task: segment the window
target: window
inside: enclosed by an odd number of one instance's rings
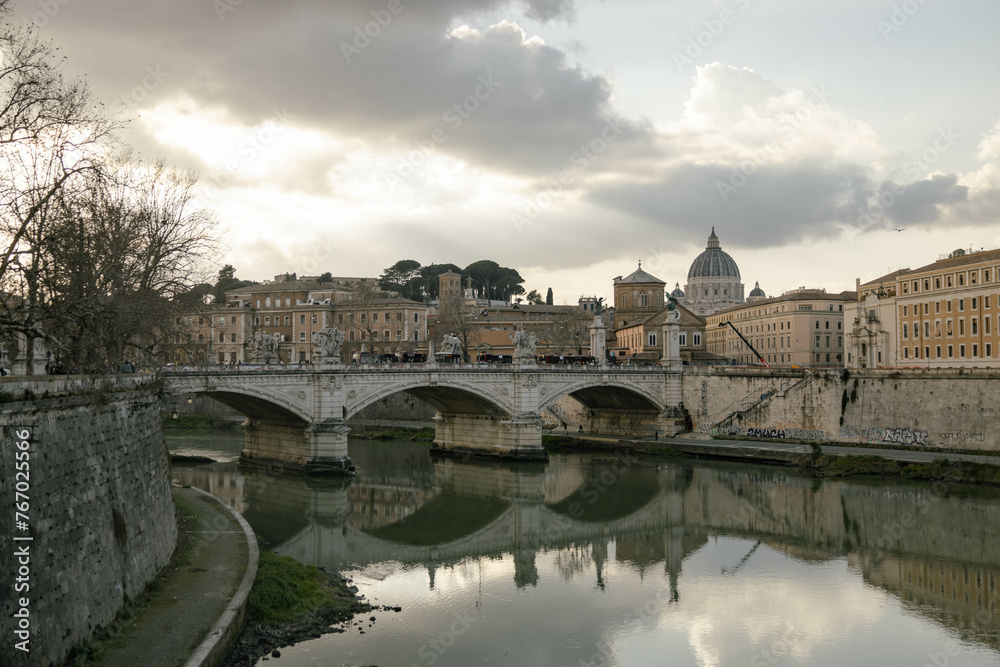
[[[679,334],[679,345],[683,347],[687,345],[687,334],[683,332]]]
[[[225,342],[225,334],[221,332],[218,335],[218,342],[223,343]]]
[[[419,321],[419,314],[415,312],[413,318],[414,316],[414,323],[418,323]]]
[[[290,302],[290,297],[286,296],[284,299],[284,303],[285,307],[289,307],[291,305]]]
[[[348,336],[350,341],[354,341],[355,339],[355,330],[351,329],[353,330],[350,330]]]
[[[306,322],[306,318],[305,314],[300,314],[299,319],[299,324],[305,324]]]
[[[648,304],[648,297],[646,292],[643,291],[638,294],[638,303],[639,307],[646,307]]]
[[[826,321],[825,324],[825,329],[829,330],[830,328],[830,321]]]
[[[284,323],[286,326],[290,324],[290,316],[285,316],[284,319]]]
[[[909,306],[905,305],[903,307],[903,313],[902,313],[904,317],[908,315],[908,307]]]
[[[904,339],[908,339],[909,335],[908,336],[909,326],[907,323],[904,323],[902,327],[902,338]]]
[[[966,348],[964,344],[963,344],[959,346],[959,357],[964,359],[965,355]]]
[[[828,334],[825,338],[825,345],[828,349],[830,346],[831,337]]]
[[[942,357],[942,350],[941,346],[936,346],[936,355],[937,359]]]
[[[622,308],[624,309],[628,307],[628,295],[623,293],[621,296],[622,304]]]
[[[221,325],[225,325],[225,317],[220,316],[218,324]]]
[[[964,278],[964,274],[958,274],[958,285],[963,287],[965,283]]]
[[[935,302],[935,313],[940,313],[940,302]]]
[[[338,314],[338,324],[344,324],[344,318],[343,314]]]
[[[928,291],[929,289],[929,280],[925,279],[924,282],[923,287],[924,291]]]
[[[237,317],[235,316],[231,316],[231,325],[236,325],[237,323]]]
[[[990,357],[992,356],[992,352],[991,345],[990,343],[986,343],[985,346],[985,355],[986,357]]]
[[[959,310],[960,312],[964,312],[965,308],[965,299],[959,299]]]
[[[820,322],[818,321],[815,322],[815,327],[817,330],[820,329]]]
[[[314,312],[311,316],[311,323],[313,324],[317,324],[318,322],[318,315]],[[362,322],[364,318],[364,315],[362,315]]]
[[[693,345],[697,347],[701,345],[701,334],[697,332],[693,334]]]
[[[815,347],[818,348],[821,346],[821,336],[816,334],[815,339]]]
[[[927,315],[928,313],[929,315],[929,305],[926,301],[923,305],[923,314]]]
[[[205,337],[204,333],[199,333],[198,336],[198,342],[204,342]]]
[[[953,346],[948,344],[947,349],[947,354],[948,358],[953,358]]]
[[[991,319],[989,316],[985,316],[983,321],[984,325],[984,333],[989,334],[991,333]]]
[[[946,312],[952,312],[952,301],[950,300],[946,302]]]
[[[930,337],[929,330],[929,326],[930,322],[925,320],[924,325],[924,338],[928,338]]]
[[[842,321],[838,321],[837,324],[837,328],[838,330],[842,330],[842,326],[843,322]]]
[[[384,322],[389,323],[390,321],[390,314],[391,313],[387,312],[385,313],[384,314]]]
[[[386,340],[390,340],[390,336],[391,336],[390,330],[386,329],[385,331],[384,329],[384,339]]]
[[[198,320],[198,325],[200,326],[204,326],[204,319],[203,317],[199,317]]]
[[[972,318],[970,323],[971,325],[971,334],[973,335],[977,335],[978,333],[978,319],[976,318]]]
[[[947,276],[946,281],[947,287],[952,287],[952,278],[951,276]]]
[[[651,346],[656,346],[657,344],[657,337],[655,333],[649,333],[648,338],[648,345]]]
[[[977,299],[978,298],[974,297],[971,300],[971,310],[976,310],[977,308]]]
[[[255,327],[260,325],[260,317],[258,316],[256,316],[254,320]]]
[[[903,349],[903,353],[904,359],[908,359],[909,357],[909,348],[905,347]]]
[[[991,307],[990,304],[990,296],[986,296],[982,299],[984,299],[984,303],[983,305],[984,309],[988,309]]]
[[[262,300],[258,299],[256,301],[256,308],[261,308],[261,301]]]
[[[960,317],[959,322],[959,336],[964,336],[965,334],[965,319]]]
[[[374,340],[378,340],[379,336],[379,334],[378,330],[373,330],[371,333],[373,341]]]
[[[397,322],[402,322],[403,318],[402,315],[404,314],[401,312],[397,312],[396,314],[396,318]]]
[[[929,346],[925,346],[924,351],[924,358],[930,359],[930,348]],[[940,348],[938,348],[939,354],[940,357]]]
[[[266,316],[268,317],[265,317],[265,326],[269,326],[270,324],[270,316]]]
[[[940,278],[935,278],[935,289],[940,289],[941,285]],[[937,355],[940,356],[940,355],[941,354]]]
[[[377,323],[379,320],[379,316],[377,312],[375,313],[373,313],[372,320],[373,323]]]
[[[977,358],[979,356],[978,351],[978,345],[973,343],[972,348],[972,356],[973,358]]]
[[[414,334],[414,341],[418,341],[419,339],[419,332],[415,331]]]
[[[305,331],[300,331],[299,334],[299,341],[304,343],[306,339],[305,335]]]
[[[270,307],[271,305],[271,299],[270,297],[266,297],[265,300],[265,307]]]
[[[236,337],[237,339],[236,333],[231,333],[230,336],[230,342],[232,343],[236,343]]]

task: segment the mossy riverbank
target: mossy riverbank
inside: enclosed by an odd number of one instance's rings
[[[357,589],[340,576],[271,552],[262,551],[257,574],[250,594],[245,625],[232,651],[224,664],[236,667],[252,663],[262,656],[273,655],[281,648],[333,632],[343,632],[344,628],[339,626],[350,622],[355,615],[376,610],[357,596]],[[382,608],[396,611],[400,609]]]
[[[994,486],[1000,486],[1000,466],[989,464],[941,459],[926,463],[906,463],[869,455],[856,456],[852,455],[842,456],[823,454],[810,454],[799,458],[797,465],[801,471],[812,476],[823,478],[836,478],[856,476],[869,476],[898,477],[911,480]]]

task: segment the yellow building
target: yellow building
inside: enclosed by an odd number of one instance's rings
[[[764,298],[707,315],[705,335],[707,352],[745,364],[758,364],[757,358],[731,327],[730,323],[748,340],[769,366],[782,366],[819,367],[842,366],[844,362],[844,306],[857,301],[855,292],[828,294],[825,290],[800,288],[786,293],[778,297]]]
[[[902,366],[947,367],[1000,367],[1000,249],[970,253],[958,249],[947,257],[920,268],[902,273],[896,277],[895,313],[898,324],[894,331],[897,350],[895,365]]]

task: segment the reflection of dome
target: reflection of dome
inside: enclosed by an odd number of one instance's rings
[[[750,292],[749,297],[752,298],[766,298],[766,294],[760,287],[758,282],[755,283],[755,288]]]
[[[675,298],[685,298],[685,292],[680,288],[679,283],[675,283],[675,289],[670,294]]]
[[[688,279],[716,277],[725,277],[740,278],[740,273],[737,265],[730,255],[721,250],[718,238],[713,228],[705,251],[694,260],[689,271]]]

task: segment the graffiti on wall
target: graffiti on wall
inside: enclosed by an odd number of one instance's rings
[[[868,444],[891,444],[927,446],[929,442],[929,435],[927,431],[905,428],[886,428],[871,427],[862,429],[846,428],[841,429],[839,439],[844,441],[861,442]]]
[[[960,445],[972,442],[985,442],[985,433],[963,433],[955,432],[953,433],[944,433],[940,434],[940,438],[948,444],[956,444]]]
[[[730,426],[711,428],[711,434],[715,437],[742,437],[781,440],[785,439],[803,441],[829,441],[829,437],[824,431],[793,428],[760,428],[754,427],[746,428],[730,425]]]

